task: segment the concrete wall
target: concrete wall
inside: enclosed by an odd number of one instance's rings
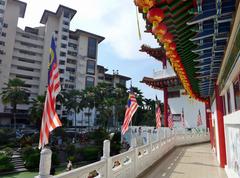
[[[202,121],[203,124],[198,128],[206,128],[206,119],[205,108],[205,104],[201,102],[199,102],[193,99],[189,99],[188,95],[182,95],[183,90],[181,90],[180,93],[180,97],[176,98],[169,98],[168,103],[169,101],[169,104],[172,114],[181,114],[182,112],[182,107],[184,110],[184,112],[185,126],[189,128],[197,127],[197,120],[199,111],[200,109]],[[182,127],[182,123],[180,122],[174,122],[174,127]]]

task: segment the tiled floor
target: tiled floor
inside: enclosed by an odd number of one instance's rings
[[[215,156],[213,152],[212,152],[210,148],[210,144],[200,144],[198,145],[189,146],[183,147],[178,147],[171,153],[163,159],[144,175],[139,178],[227,178],[224,169],[219,167]]]

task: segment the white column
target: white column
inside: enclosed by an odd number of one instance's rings
[[[103,147],[103,155],[101,159],[105,159],[110,157],[110,141],[108,140],[104,140]]]
[[[51,165],[51,161],[52,151],[51,150],[47,148],[43,148],[41,151],[40,156],[39,174],[38,176],[35,176],[35,178],[46,178],[53,177],[50,174]]]

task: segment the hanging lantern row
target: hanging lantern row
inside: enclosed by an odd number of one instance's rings
[[[155,0],[134,0],[136,6],[138,6],[143,12],[143,13],[147,14],[147,18],[148,22],[152,24],[152,32],[159,41],[163,46],[166,52],[166,57],[170,60],[171,64],[177,73],[182,84],[185,89],[191,97],[196,99],[196,100],[205,102],[205,100],[201,98],[196,94],[194,93],[192,88],[190,84],[190,82],[184,67],[181,61],[181,58],[178,53],[176,47],[176,43],[173,42],[173,35],[169,32],[167,32],[167,26],[162,22],[164,18],[164,11],[161,9],[153,6],[157,3],[156,2]]]

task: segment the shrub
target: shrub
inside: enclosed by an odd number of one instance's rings
[[[89,138],[94,140],[97,146],[98,145],[102,145],[104,140],[109,138],[109,136],[107,132],[103,129],[99,129],[97,130],[96,130],[89,135]]]
[[[15,168],[14,167],[13,163],[11,163],[11,159],[10,157],[5,154],[7,153],[0,153],[0,172],[4,172],[11,171]]]
[[[40,153],[35,151],[34,153],[33,151],[33,153],[29,155],[25,161],[25,167],[30,170],[31,170],[35,169],[39,167],[40,157]]]
[[[37,149],[33,149],[32,147],[28,146],[29,147],[24,147],[22,151],[22,156],[25,163],[26,168],[31,170],[35,169],[39,167],[40,157],[40,151]]]
[[[73,144],[69,144],[68,146],[67,144],[66,150],[67,156],[73,156],[75,154],[76,150],[75,145]]]
[[[58,165],[60,164],[59,156],[58,158],[58,153],[54,152],[52,152],[52,165],[55,165],[53,166]]]
[[[121,134],[122,133],[118,132],[117,133],[116,132],[111,140],[111,142],[110,147],[111,147],[110,151],[110,155],[112,156],[120,153],[121,147]]]
[[[13,153],[13,149],[9,147],[5,147],[2,151],[6,153],[5,154],[9,156],[10,157],[11,157]]]
[[[99,153],[100,151],[98,147],[84,147],[86,148],[82,148],[80,152],[83,157],[84,162],[85,161],[89,161],[98,160],[99,156]]]
[[[0,145],[4,145],[11,144],[11,140],[15,139],[15,135],[13,131],[14,130],[8,129],[0,129]]]

